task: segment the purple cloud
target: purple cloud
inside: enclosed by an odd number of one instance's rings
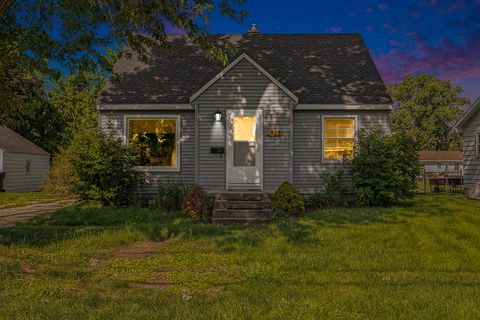
[[[385,11],[383,10],[388,10],[389,7],[387,3],[384,2],[379,4],[378,3],[377,8],[380,10]]]
[[[426,37],[420,34],[416,34],[413,38],[413,45],[416,50],[408,49],[393,48],[386,54],[377,55],[375,60],[386,83],[390,84],[397,83],[404,79],[408,74],[427,73],[432,73],[454,82],[458,82],[465,81],[470,78],[480,77],[480,42],[476,39],[480,39],[480,31],[476,31],[463,37],[460,42],[454,42],[444,36],[436,46],[428,43]]]
[[[373,32],[374,31],[374,27],[370,26],[366,26],[365,29],[369,32]]]
[[[388,4],[386,2],[381,2],[383,3],[379,3],[377,6],[378,9],[383,11],[388,10]]]
[[[453,1],[449,6],[448,10],[451,12],[452,11],[460,10],[466,8],[466,5],[465,1],[459,0],[455,1]]]
[[[399,28],[398,27],[396,24],[386,23],[385,23],[382,25],[384,29],[388,30],[390,34],[393,34],[397,32]]]
[[[338,33],[342,32],[343,28],[342,30],[342,27],[338,26],[333,26],[327,29],[327,31],[334,33]]]

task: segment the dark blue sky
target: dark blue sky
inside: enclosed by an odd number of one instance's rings
[[[480,0],[431,0],[409,1],[353,1],[341,0],[337,1],[271,0],[248,0],[246,5],[249,15],[243,25],[216,14],[211,19],[211,33],[244,33],[250,26],[252,22],[256,22],[259,29],[264,33],[347,33],[358,32],[362,34],[386,83],[390,84],[399,82],[407,75],[413,73],[432,73],[443,79],[450,80],[453,84],[462,86],[465,90],[465,95],[473,100],[480,96]]]

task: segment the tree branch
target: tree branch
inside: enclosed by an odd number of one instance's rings
[[[0,16],[3,16],[10,6],[13,4],[15,0],[0,0]]]

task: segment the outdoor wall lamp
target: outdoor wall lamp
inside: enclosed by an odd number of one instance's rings
[[[217,107],[217,111],[214,113],[214,117],[216,122],[220,122],[222,118],[222,114],[220,110]]]

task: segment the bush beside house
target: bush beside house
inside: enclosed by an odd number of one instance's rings
[[[158,183],[158,189],[157,193],[149,202],[149,207],[152,209],[159,209],[172,212],[181,211],[183,202],[186,195],[189,189],[188,186],[181,182],[170,180]]]
[[[74,178],[73,191],[77,195],[82,199],[99,201],[104,204],[114,206],[127,204],[131,203],[135,196],[136,192],[142,189],[145,179],[144,174],[134,169],[138,162],[138,156],[133,149],[128,146],[123,145],[119,140],[102,132],[96,128],[90,128],[79,131],[74,138],[72,143],[68,150],[71,155],[71,165],[70,170]]]
[[[343,184],[342,177],[344,174],[344,170],[340,169],[332,172],[327,172],[322,175],[322,181],[325,188],[324,192],[315,193],[305,197],[305,208],[310,211],[318,210],[324,208],[332,208],[340,206],[344,206],[348,204],[350,196],[346,193],[348,188]]]
[[[205,219],[211,216],[212,210],[212,204],[210,199],[201,186],[194,184],[189,189],[184,199],[182,206],[182,213],[186,216],[195,220],[201,219]]]
[[[303,197],[299,193],[292,184],[291,182],[285,181],[281,185],[273,195],[271,204],[272,208],[272,217],[282,217],[297,216],[305,211],[305,205]]]
[[[355,149],[354,157],[350,162],[354,185],[357,205],[362,206],[383,206],[393,204],[413,196],[413,192],[416,188],[416,177],[418,176],[420,168],[417,149],[413,140],[405,135],[400,134],[384,135],[380,129],[376,129],[369,133],[362,131],[359,134]]]

